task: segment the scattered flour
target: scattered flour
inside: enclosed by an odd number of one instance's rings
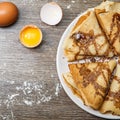
[[[0,115],[1,120],[9,120],[9,116],[5,115]]]
[[[31,105],[35,102],[33,101],[29,101],[25,99],[23,99],[23,101],[26,105],[31,106],[33,106]]]
[[[17,105],[25,105],[30,106],[46,102],[48,102],[59,95],[60,91],[62,88],[61,84],[60,83],[56,83],[54,87],[52,89],[48,89],[48,86],[45,85],[45,83],[40,83],[32,81],[33,82],[28,81],[24,81],[22,85],[16,86],[14,89],[15,93],[13,94],[8,94],[5,100],[4,101],[0,101],[0,106],[2,106],[2,104],[6,105],[8,109],[12,104],[12,106]],[[7,84],[14,85],[15,83],[15,81],[7,81]]]
[[[75,0],[73,0],[70,2],[75,3]]]
[[[14,84],[16,82],[14,81],[7,81],[7,83]]]
[[[7,95],[7,97],[3,102],[3,104],[7,106],[8,109],[12,104],[13,106],[16,99],[16,96],[19,96],[19,94],[13,94],[11,95]]]
[[[74,10],[71,8],[75,5],[73,4],[77,2],[75,0],[71,0],[71,3],[66,6],[68,8],[66,9]]]
[[[55,77],[53,76],[55,75],[51,74],[51,78]]]
[[[70,9],[71,7],[71,5],[69,5],[68,4],[67,9]]]
[[[8,95],[8,99],[11,100],[15,98],[17,96],[19,96],[19,94],[12,94],[14,95],[9,96],[11,95]]]
[[[56,89],[55,94],[57,97],[59,93],[61,88],[62,88],[62,85],[58,83],[57,85],[56,83]]]
[[[14,120],[15,118],[13,110],[15,105],[25,105],[31,107],[35,105],[39,105],[43,103],[49,102],[51,100],[56,97],[58,97],[59,94],[62,88],[61,84],[59,83],[53,83],[55,84],[53,88],[52,89],[48,89],[48,86],[43,82],[44,83],[40,83],[36,81],[25,81],[20,85],[18,85],[16,86],[16,82],[14,81],[7,81],[6,84],[8,85],[12,85],[17,87],[11,88],[16,92],[6,95],[6,97],[3,101],[3,99],[0,100],[0,106],[1,108],[3,104],[5,107],[6,105],[7,111],[8,109],[10,114],[0,114],[0,120]]]

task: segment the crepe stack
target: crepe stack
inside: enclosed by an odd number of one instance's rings
[[[114,2],[106,1],[101,4],[93,9],[95,10],[90,10],[85,13],[87,14],[82,15],[78,20],[63,43],[64,53],[68,61],[74,61],[86,58],[92,57],[92,58],[100,56],[106,58],[120,55],[120,3],[116,2]],[[102,113],[104,113],[111,112],[111,113],[116,115],[120,115],[120,58],[119,56],[119,60],[118,65],[114,59],[113,61],[112,58],[107,62],[98,62],[92,61],[89,63],[70,63],[68,64],[69,70],[69,72],[65,73],[63,73],[63,77],[66,83],[71,89],[74,94],[80,97],[84,104],[91,107],[96,110],[98,110]],[[114,76],[112,80],[111,82],[111,76]],[[117,64],[117,68],[116,69],[116,64]],[[114,71],[115,68],[115,73]]]
[[[75,26],[70,33],[64,42],[64,45],[63,45],[65,56],[67,57],[68,61],[72,61],[82,59],[86,57],[87,56],[103,56],[112,57],[113,55],[112,49],[111,49],[106,37],[102,31],[95,15],[95,12],[92,10],[88,12],[80,18],[79,19],[76,24]]]
[[[107,96],[106,97],[106,98],[100,110],[102,113],[111,112],[113,114],[120,115],[120,62],[117,66],[116,71],[111,84],[110,89]]]
[[[120,55],[120,3],[116,2],[105,1],[107,2],[103,2],[102,4],[95,8],[96,15],[99,22],[109,41],[109,42],[112,46],[114,50],[115,55]]]
[[[71,87],[73,92],[79,96],[83,101],[85,105],[90,106],[95,109],[99,109],[102,104],[104,99],[106,95],[106,92],[109,86],[109,82],[111,75],[111,74],[113,70],[116,65],[116,61],[115,60],[111,60],[111,61],[103,63],[99,62],[93,63],[85,63],[69,64],[70,73],[63,74],[63,76],[67,84]]]
[[[68,60],[69,61],[79,60],[85,58],[89,56],[100,56],[111,57],[115,55],[120,55],[120,3],[116,2],[113,2],[107,1],[105,2],[104,2],[98,6],[93,10],[89,10],[88,12],[78,19],[78,20],[69,34],[64,42],[63,49],[64,47],[64,53]],[[111,50],[113,49],[114,51]]]

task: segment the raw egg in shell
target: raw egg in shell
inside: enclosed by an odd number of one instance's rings
[[[42,32],[40,28],[39,28],[35,25],[27,25],[23,27],[20,31],[19,37],[20,41],[24,46],[28,48],[32,48],[36,47],[41,43],[42,39]]]
[[[8,26],[14,23],[14,21],[15,23],[18,17],[18,9],[14,3],[10,2],[0,2],[0,26],[3,27]]]

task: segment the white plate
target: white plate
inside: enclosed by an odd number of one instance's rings
[[[63,42],[68,34],[69,34],[70,31],[78,19],[81,15],[86,14],[84,13],[82,14],[75,19],[73,21],[67,28],[63,34],[60,41],[57,52],[56,62],[57,66],[57,70],[60,81],[64,89],[67,94],[75,104],[76,104],[81,108],[87,112],[91,114],[102,118],[113,119],[120,119],[120,116],[116,116],[111,114],[102,114],[98,111],[97,110],[93,110],[93,109],[89,107],[84,105],[80,98],[79,98],[75,95],[74,95],[70,89],[66,84],[62,76],[62,74],[67,72],[69,71],[68,67],[68,63],[63,53],[63,47],[62,49]]]

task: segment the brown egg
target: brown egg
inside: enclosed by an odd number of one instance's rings
[[[14,23],[14,21],[15,23],[18,17],[18,7],[17,9],[16,5],[11,2],[0,2],[0,26],[3,27],[8,26]]]

